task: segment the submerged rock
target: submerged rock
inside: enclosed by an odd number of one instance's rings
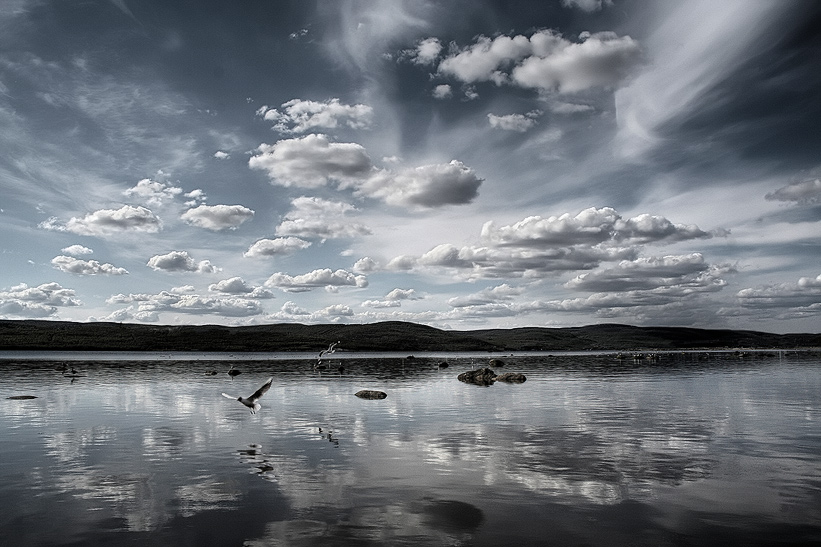
[[[384,399],[388,396],[385,392],[374,390],[361,390],[354,394],[356,396],[363,399],[371,399],[376,400],[380,399]]]
[[[466,383],[470,383],[483,386],[487,386],[492,385],[496,378],[496,374],[491,368],[481,368],[479,369],[462,373],[457,376],[458,380]]]
[[[521,373],[505,373],[496,377],[495,380],[498,381],[510,383],[522,383],[526,381],[526,376]]]

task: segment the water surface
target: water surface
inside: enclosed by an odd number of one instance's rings
[[[523,372],[525,384],[468,385],[455,379],[459,373],[488,363],[487,355],[394,357],[349,355],[324,361],[325,370],[316,370],[311,356],[242,359],[242,355],[159,355],[155,359],[73,354],[68,364],[77,374],[60,372],[61,360],[4,355],[0,367],[0,545],[608,545],[794,545],[821,542],[821,359],[812,353],[728,354],[665,354],[654,360],[619,359],[614,355],[532,355],[507,357],[498,372]],[[270,376],[275,379],[257,414],[219,394],[249,395]],[[352,395],[363,388],[386,391],[385,400],[363,400]],[[233,379],[225,373],[232,364],[243,372]],[[7,399],[31,394],[37,399]]]

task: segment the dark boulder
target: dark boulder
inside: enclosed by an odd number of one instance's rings
[[[354,394],[356,396],[363,399],[371,399],[373,400],[384,399],[388,396],[385,392],[373,390],[361,390]]]
[[[497,368],[505,366],[505,362],[500,359],[499,359],[494,358],[489,360],[489,366],[492,367],[497,367]]]
[[[509,383],[522,383],[526,381],[526,375],[519,373],[505,373],[498,376],[494,379],[497,381]]]
[[[492,385],[496,377],[495,372],[489,368],[482,368],[476,370],[465,372],[458,375],[457,379],[462,382],[476,384],[476,385],[487,386]]]

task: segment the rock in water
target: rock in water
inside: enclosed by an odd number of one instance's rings
[[[15,396],[11,396],[7,397],[7,399],[14,400],[28,400],[35,399],[38,397],[31,395],[17,395]]]
[[[373,400],[381,399],[385,399],[388,395],[384,392],[375,390],[361,390],[354,394],[356,396],[363,399],[375,399]]]
[[[458,375],[457,379],[462,382],[476,384],[476,385],[487,386],[492,385],[496,377],[495,372],[489,368],[482,368],[476,370],[465,372]]]
[[[495,380],[498,381],[510,383],[522,383],[526,381],[526,375],[519,373],[505,373],[496,377]]]

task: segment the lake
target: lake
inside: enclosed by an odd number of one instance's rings
[[[494,356],[506,364],[495,371],[525,373],[525,383],[481,386],[459,382],[457,374],[488,364],[489,354],[395,356],[334,353],[318,371],[311,355],[0,353],[0,545],[212,545],[216,546],[321,545],[585,545],[590,546],[821,545],[821,352],[673,353],[642,359],[612,354],[573,354]],[[220,395],[249,396],[270,377],[274,379],[258,413]],[[353,395],[364,388],[386,392],[383,400],[364,400]],[[232,364],[242,373],[233,378],[225,373]]]

